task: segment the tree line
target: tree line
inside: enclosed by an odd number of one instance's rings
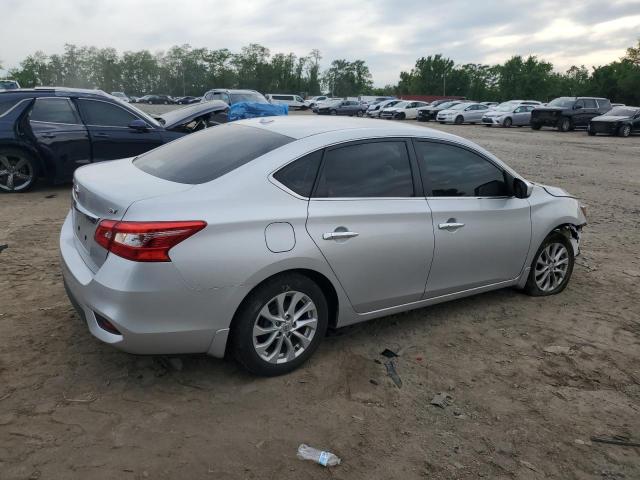
[[[147,50],[119,52],[112,48],[100,48],[67,44],[62,54],[48,55],[41,51],[28,55],[17,68],[9,70],[10,77],[18,80],[23,87],[44,86],[63,86],[85,88],[99,88],[105,91],[123,91],[131,95],[155,93],[173,95],[201,95],[210,88],[250,88],[266,93],[295,93],[303,95],[318,95],[323,91],[339,97],[367,94],[380,95],[442,95],[460,96],[481,101],[498,101],[516,98],[546,100],[565,95],[577,96],[584,95],[604,96],[614,101],[629,104],[640,104],[640,40],[637,46],[629,48],[623,58],[589,70],[584,65],[573,66],[563,73],[556,72],[552,64],[534,56],[514,56],[501,64],[491,65],[470,63],[458,64],[452,59],[439,54],[419,58],[411,70],[401,72],[398,84],[374,89],[371,71],[364,60],[334,59],[322,72],[320,51],[315,49],[305,56],[297,56],[292,53],[274,53],[260,44],[251,44],[234,53],[228,49],[193,48],[189,45],[174,46],[165,52],[152,53]]]

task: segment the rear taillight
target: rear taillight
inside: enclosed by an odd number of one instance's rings
[[[206,226],[206,222],[202,221],[141,222],[135,222],[103,220],[99,224],[95,232],[95,241],[104,248],[114,254],[133,261],[144,262],[170,262],[169,250],[187,238],[201,230]]]

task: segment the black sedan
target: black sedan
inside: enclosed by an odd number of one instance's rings
[[[599,134],[617,135],[623,137],[627,137],[634,133],[640,133],[640,107],[622,106],[614,107],[605,114],[591,119],[588,126],[588,134],[592,136]]]
[[[135,156],[182,136],[225,121],[228,105],[220,101],[207,102],[178,109],[154,118],[132,106],[100,91],[59,88],[37,88],[0,92],[0,192],[23,192],[31,188],[40,176],[54,183],[70,181],[76,168],[90,163]]]
[[[176,102],[170,96],[164,95],[145,95],[137,100],[137,103],[156,104],[163,104],[167,105],[169,104],[173,104]]]
[[[200,102],[201,98],[200,97],[188,96],[182,96],[184,97],[179,97],[175,99],[175,103],[183,105],[190,104],[192,104]]]

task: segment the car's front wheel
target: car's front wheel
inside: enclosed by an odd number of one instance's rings
[[[536,130],[540,130],[542,125],[537,123],[531,123],[531,129]]]
[[[532,263],[525,289],[526,293],[533,296],[544,296],[556,294],[564,290],[570,279],[574,265],[574,259],[573,248],[570,241],[562,233],[556,232],[552,232],[544,241],[537,251]]]
[[[618,135],[621,137],[629,137],[631,133],[631,126],[629,125],[624,125],[618,128]]]
[[[503,125],[504,127],[508,128],[512,126],[512,119],[509,117],[508,117],[504,120]]]
[[[337,115],[337,110],[333,109],[329,111],[330,115]]]
[[[248,371],[257,375],[268,376],[280,375],[294,370],[312,355],[325,335],[328,323],[328,305],[325,297],[319,286],[306,276],[294,273],[290,273],[277,276],[258,287],[243,303],[236,315],[232,330],[232,346],[235,357]]]
[[[461,125],[463,123],[464,119],[461,115],[458,115],[455,119],[455,124],[457,125]]]
[[[24,192],[32,188],[37,180],[38,173],[37,164],[33,157],[20,150],[11,148],[0,148],[0,193],[15,193]]]

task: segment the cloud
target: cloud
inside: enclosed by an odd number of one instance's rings
[[[250,43],[261,43],[273,52],[293,52],[298,55],[306,55],[315,47],[322,52],[324,65],[334,58],[364,59],[369,65],[377,85],[397,82],[400,71],[411,69],[418,57],[441,53],[460,63],[499,63],[514,55],[536,55],[553,62],[558,70],[565,70],[573,64],[597,65],[610,62],[624,55],[625,49],[636,43],[640,30],[640,0],[565,0],[559,9],[556,0],[522,0],[518,2],[461,0],[451,0],[445,3],[420,0],[325,0],[318,2],[287,0],[253,0],[230,2],[198,0],[183,2],[160,0],[133,2],[122,0],[68,0],[61,2],[38,0],[0,0],[3,20],[0,32],[0,58],[6,68],[14,67],[27,55],[37,50],[53,53],[62,52],[65,43],[115,48],[120,51],[146,49],[153,51],[166,50],[172,45],[188,43],[195,47],[226,48],[235,51]]]

